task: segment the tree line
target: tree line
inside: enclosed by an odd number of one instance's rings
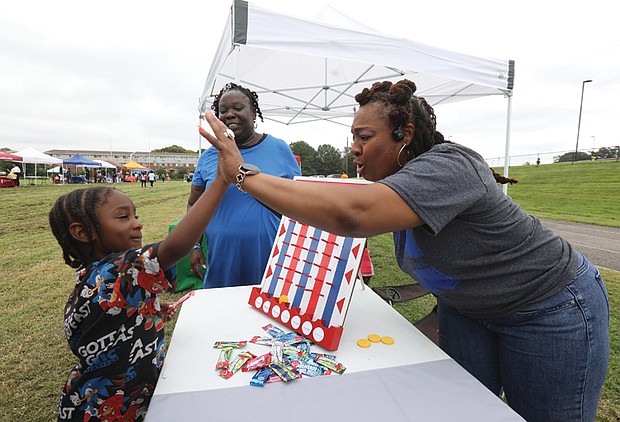
[[[336,174],[347,174],[348,177],[356,177],[356,168],[353,162],[353,157],[348,147],[340,151],[333,146],[328,144],[320,145],[316,150],[305,141],[298,141],[290,144],[289,145],[293,154],[299,156],[301,160],[301,171],[303,176],[325,175]]]
[[[586,161],[602,159],[618,159],[620,150],[620,146],[613,147],[602,147],[595,151],[594,150],[589,153],[577,151],[576,154],[574,151],[565,153],[561,155],[557,156],[553,158],[554,163],[564,162],[581,161]]]

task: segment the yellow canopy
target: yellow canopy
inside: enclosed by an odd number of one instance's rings
[[[144,170],[148,168],[132,160],[124,164],[123,168],[131,170]]]

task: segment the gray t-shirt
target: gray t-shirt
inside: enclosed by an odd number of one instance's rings
[[[577,257],[570,244],[545,226],[536,218],[528,214],[503,193],[501,186],[497,184],[486,162],[474,151],[458,144],[446,143],[439,145],[410,161],[398,172],[380,181],[398,193],[426,224],[422,226],[394,233],[396,259],[401,269],[436,295],[439,300],[474,318],[490,318],[508,315],[531,303],[537,302],[558,292],[574,278],[578,263]]]

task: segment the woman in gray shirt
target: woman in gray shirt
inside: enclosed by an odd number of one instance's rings
[[[445,140],[437,130],[434,110],[423,98],[414,95],[416,87],[412,81],[402,80],[396,83],[382,82],[364,90],[355,97],[360,106],[352,125],[353,143],[351,149],[358,172],[366,179],[377,183],[355,187],[297,183],[263,174],[250,163],[244,163],[234,142],[223,134],[226,128],[210,114],[206,117],[217,137],[201,129],[201,133],[220,151],[219,170],[224,178],[271,208],[295,219],[342,236],[365,237],[393,231],[397,262],[402,270],[434,293],[438,300],[440,347],[496,394],[505,393],[508,404],[528,421],[593,421],[609,360],[609,305],[605,286],[597,269],[567,242],[524,211],[503,193],[498,183],[516,182],[493,172],[477,152]]]

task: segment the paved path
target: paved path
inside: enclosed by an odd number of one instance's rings
[[[620,271],[620,228],[615,228],[576,223],[551,220],[541,220],[545,225],[569,241],[573,247],[591,260],[595,265],[611,269],[616,271]]]

